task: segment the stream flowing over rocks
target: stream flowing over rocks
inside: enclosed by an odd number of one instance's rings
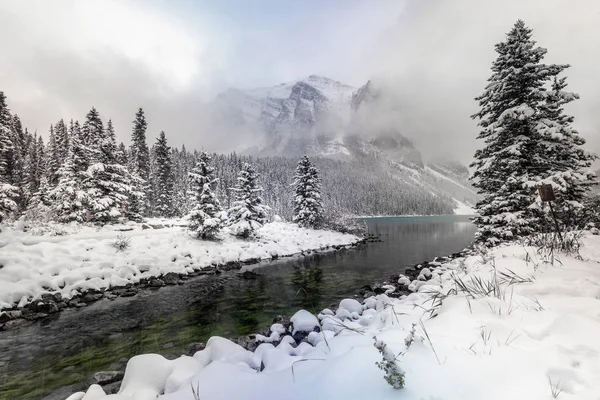
[[[393,274],[385,281],[365,286],[358,291],[353,298],[347,298],[320,311],[316,316],[305,310],[298,310],[292,317],[280,315],[274,317],[271,325],[254,334],[244,335],[235,339],[211,338],[207,344],[199,342],[191,343],[184,356],[191,357],[205,350],[210,342],[216,340],[226,340],[260,356],[266,349],[279,348],[283,342],[291,355],[299,355],[306,346],[313,347],[333,336],[341,330],[346,329],[345,321],[356,321],[361,325],[367,326],[375,311],[387,307],[390,298],[403,299],[428,284],[433,280],[437,281],[445,270],[444,264],[457,259],[463,259],[475,253],[470,249],[465,250],[443,257],[437,257],[432,261],[425,261],[405,270],[404,274]],[[70,386],[71,391],[82,390],[97,384],[106,394],[115,394],[119,392],[125,371],[102,371],[94,373],[89,379],[79,385]],[[59,390],[43,400],[59,400],[64,398],[65,388]],[[253,270],[251,274],[241,273],[240,277],[244,279],[256,279],[256,274]],[[255,367],[258,372],[265,370],[267,364],[262,360]],[[68,399],[77,400],[76,396]],[[176,360],[174,356],[167,359]]]
[[[364,316],[356,306],[364,307],[362,299],[378,293],[393,301],[392,296],[402,296],[398,273],[403,273],[404,286],[409,285],[417,278],[411,270],[422,260],[432,260],[438,254],[448,254],[469,245],[475,229],[468,217],[456,216],[372,218],[366,220],[370,232],[378,235],[369,239],[370,244],[360,244],[347,251],[341,251],[345,246],[332,246],[326,251],[295,251],[298,256],[264,261],[229,271],[219,268],[206,275],[167,275],[172,267],[169,254],[165,255],[166,268],[160,262],[154,270],[163,272],[149,276],[149,271],[134,275],[133,281],[141,281],[142,285],[124,285],[115,292],[90,290],[89,303],[80,301],[37,320],[30,320],[20,317],[4,322],[10,329],[0,331],[0,370],[0,391],[15,399],[40,399],[51,394],[76,392],[86,389],[93,383],[112,393],[120,388],[118,382],[98,384],[92,378],[98,372],[124,372],[127,361],[140,354],[154,353],[164,360],[177,360],[181,354],[193,355],[210,343],[210,336],[219,336],[235,347],[247,351],[236,343],[239,338],[247,347],[291,346],[306,349],[313,348],[307,341],[322,332],[310,332],[313,327],[298,330],[294,323],[290,332],[291,318],[298,310],[310,310],[317,319],[319,312],[355,325]],[[148,229],[156,243],[170,238],[173,233],[163,230]],[[326,238],[311,242],[311,249],[323,244],[342,245]],[[7,313],[12,319],[24,311],[15,307]],[[63,296],[59,299],[49,299],[57,304],[70,301]],[[177,258],[185,266],[188,258]],[[157,237],[155,232],[166,232],[164,236]],[[213,252],[214,259],[225,258]],[[390,285],[397,287],[386,295]],[[201,255],[192,251],[194,259]],[[64,237],[55,238],[63,244]],[[57,395],[57,400],[69,396]],[[101,292],[103,297],[94,301]],[[96,237],[98,232],[89,232]]]

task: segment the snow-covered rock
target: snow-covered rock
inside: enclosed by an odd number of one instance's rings
[[[362,305],[356,300],[354,299],[344,299],[340,301],[339,305],[339,309],[345,309],[350,312],[350,313],[355,312],[360,315],[362,313],[363,309]]]
[[[306,333],[314,331],[315,329],[319,327],[319,322],[316,316],[309,312],[305,310],[299,310],[294,314],[290,320],[291,324],[290,329],[292,329],[292,336],[298,332],[306,332]]]

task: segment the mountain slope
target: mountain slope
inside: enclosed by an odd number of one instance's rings
[[[425,161],[420,151],[390,118],[396,110],[386,108],[385,90],[369,82],[358,89],[328,78],[312,75],[302,79],[273,86],[246,90],[230,89],[218,96],[213,103],[216,117],[230,129],[238,130],[257,135],[256,146],[246,152],[260,156],[279,156],[296,157],[303,154],[324,157],[357,164],[366,159],[373,161],[370,165],[371,173],[397,180],[408,188],[429,193],[432,199],[443,199],[453,207],[474,205],[478,196],[468,182],[467,168],[453,161]]]

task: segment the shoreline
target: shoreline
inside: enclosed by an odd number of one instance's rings
[[[364,216],[353,216],[352,219],[368,219],[389,218],[417,218],[440,217],[475,217],[477,214],[434,214],[432,215],[386,215]]]
[[[361,303],[368,298],[382,294],[392,298],[397,298],[418,292],[418,288],[412,292],[407,285],[398,282],[403,275],[413,281],[418,280],[425,283],[432,279],[432,275],[422,275],[421,272],[426,268],[435,268],[456,259],[468,257],[474,254],[470,246],[460,251],[444,256],[435,257],[430,261],[424,261],[406,269],[403,274],[395,274],[377,281],[370,285],[366,285],[355,292],[348,295],[347,299],[353,299]],[[285,329],[277,334],[278,340],[273,340],[272,326],[266,326],[251,334],[235,337],[223,338],[253,353],[261,344],[267,343],[276,346],[283,342],[287,342],[293,347],[299,346],[303,343],[308,343],[310,332],[290,332],[292,316],[284,315],[277,315],[273,317],[272,324],[280,324]],[[98,371],[90,375],[86,382],[93,382],[101,386],[107,395],[118,393],[125,371]],[[199,342],[192,342],[187,347],[187,351],[180,356],[192,356],[197,352],[205,349],[209,341],[205,343]],[[80,384],[72,385],[71,389],[86,390],[85,381]],[[329,306],[328,310],[335,314],[338,307]],[[53,393],[61,393],[64,388],[60,388]],[[54,399],[51,394],[44,399]]]
[[[99,290],[91,289],[84,290],[68,298],[64,298],[60,292],[56,291],[42,294],[40,298],[29,302],[20,308],[17,303],[10,308],[4,308],[0,313],[0,331],[16,329],[44,319],[51,318],[64,310],[80,308],[104,299],[113,300],[119,297],[133,297],[144,291],[157,290],[164,286],[180,285],[191,279],[204,276],[218,275],[224,272],[240,270],[242,267],[274,262],[281,258],[300,257],[311,254],[332,252],[355,248],[374,240],[369,234],[352,242],[338,245],[328,245],[317,248],[303,250],[298,252],[272,255],[271,258],[262,258],[250,257],[221,264],[213,264],[197,268],[190,272],[181,273],[175,272],[162,273],[141,278],[137,281],[117,286],[110,286]]]

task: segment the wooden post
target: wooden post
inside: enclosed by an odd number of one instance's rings
[[[548,184],[542,184],[538,189],[541,199],[543,203],[548,203],[550,208],[551,212],[555,225],[556,231],[562,244],[564,245],[563,238],[557,218],[553,208],[552,203],[555,199],[555,195],[552,186]]]

